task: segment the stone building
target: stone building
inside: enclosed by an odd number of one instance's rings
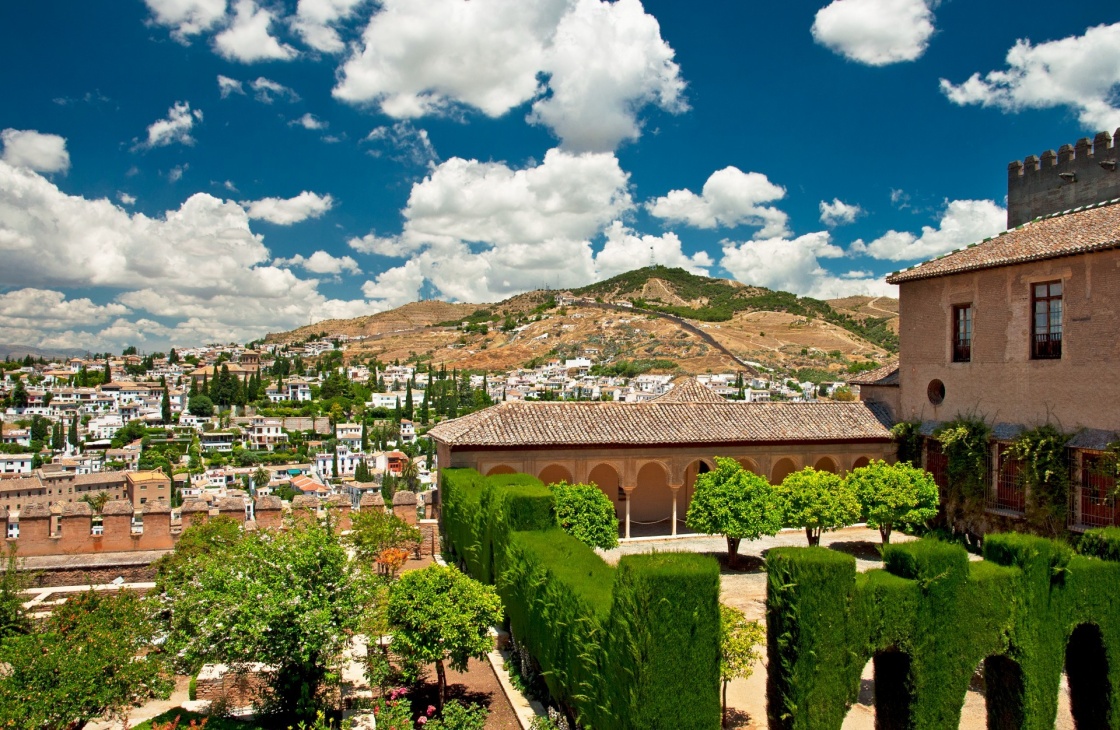
[[[901,327],[896,420],[922,421],[924,433],[961,415],[976,415],[993,425],[990,508],[1013,516],[1025,512],[1025,495],[1017,477],[1018,466],[1005,455],[1006,445],[1021,431],[1050,422],[1074,437],[1069,441],[1072,483],[1070,526],[1076,529],[1117,522],[1117,512],[1111,493],[1116,485],[1098,468],[1107,446],[1120,434],[1120,173],[1116,169],[1116,149],[1109,134],[1102,131],[1093,142],[1086,140],[1009,165],[1008,232],[889,276],[887,282],[899,285]],[[928,441],[925,466],[943,481],[944,459],[936,441]],[[871,383],[872,392],[886,392],[882,382]]]
[[[436,442],[440,465],[473,468],[484,474],[527,472],[547,483],[562,481],[595,483],[613,501],[626,537],[632,536],[639,524],[646,533],[675,534],[688,509],[697,475],[713,469],[715,456],[735,457],[745,468],[778,484],[790,473],[808,466],[841,474],[875,459],[894,460],[896,452],[883,408],[865,403],[815,402],[755,403],[727,401],[693,379],[682,379],[667,393],[646,402],[539,402],[509,401],[436,426],[428,433]]]

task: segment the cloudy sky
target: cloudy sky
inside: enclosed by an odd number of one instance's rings
[[[835,0],[831,3],[724,0],[698,5],[677,0],[104,0],[73,2],[48,1],[0,5],[0,306],[0,343],[96,349],[250,339],[320,319],[368,314],[421,298],[486,302],[538,287],[580,285],[655,262],[817,297],[893,293],[883,275],[1003,230],[1007,162],[1120,125],[1120,7],[1112,0],[1002,3],[955,0]]]

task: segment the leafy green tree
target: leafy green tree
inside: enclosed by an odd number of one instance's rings
[[[182,671],[193,672],[206,662],[222,662],[238,668],[258,661],[272,666],[263,711],[286,721],[312,719],[330,695],[329,687],[337,678],[330,669],[337,665],[353,631],[358,627],[371,592],[370,578],[351,560],[331,526],[312,520],[297,520],[284,532],[264,531],[244,533],[228,544],[213,544],[178,565],[187,580],[162,581],[164,605],[169,606],[167,648]]]
[[[818,546],[822,531],[839,529],[857,522],[861,514],[860,502],[852,486],[838,475],[824,471],[818,471],[811,467],[807,467],[800,471],[789,474],[775,490],[781,501],[785,527],[804,528],[810,546]]]
[[[593,484],[569,484],[564,481],[549,486],[554,497],[557,519],[561,527],[569,534],[590,547],[610,549],[618,545],[618,522],[613,504],[603,491]]]
[[[189,413],[195,416],[204,418],[212,416],[214,411],[214,404],[209,396],[203,394],[199,394],[190,397],[188,403],[188,409]]]
[[[172,365],[179,363],[179,358],[178,354],[174,348],[171,348],[168,354],[168,363]]]
[[[760,648],[766,641],[765,628],[757,621],[749,621],[741,610],[724,604],[720,604],[720,677],[722,685],[722,716],[724,726],[727,721],[727,688],[731,681],[738,678],[747,679],[753,672],[753,665],[764,657]]]
[[[695,491],[686,516],[686,525],[697,532],[724,535],[727,541],[729,566],[736,567],[738,549],[742,539],[754,540],[765,535],[775,535],[782,527],[781,505],[773,488],[767,480],[746,470],[735,459],[716,457],[717,469],[698,475],[695,484]]]
[[[377,509],[370,509],[351,514],[351,532],[343,538],[355,551],[355,555],[362,564],[371,567],[383,551],[390,548],[414,549],[421,539],[421,534],[418,528],[383,510]]]
[[[29,397],[23,382],[22,378],[17,378],[10,396],[10,401],[12,406],[18,409],[27,408],[29,401]]]
[[[894,526],[906,524],[920,524],[936,516],[939,502],[939,490],[931,475],[927,472],[903,462],[891,464],[878,460],[848,473],[846,479],[857,494],[869,526],[878,528],[884,544],[888,544]]]
[[[394,629],[393,651],[406,659],[423,664],[435,664],[437,677],[439,708],[443,707],[446,690],[445,661],[456,671],[466,671],[469,658],[483,659],[494,646],[489,628],[502,620],[502,605],[495,588],[481,583],[451,567],[432,565],[425,569],[404,573],[391,589],[388,606],[388,620]]]
[[[8,544],[7,557],[4,569],[0,576],[0,644],[9,636],[27,633],[31,628],[30,621],[23,607],[24,597],[21,592],[31,584],[29,573],[20,573],[16,554],[17,550],[16,544]]]
[[[252,476],[252,480],[254,487],[258,489],[267,486],[271,480],[272,475],[270,471],[263,466],[259,466],[254,472]]]
[[[409,491],[416,491],[419,477],[419,467],[410,455],[402,464],[400,477],[404,484],[405,489]],[[406,455],[409,452],[405,451]]]
[[[67,729],[81,727],[94,718],[107,715],[122,721],[127,708],[138,705],[154,697],[167,698],[173,685],[165,665],[165,655],[152,647],[160,628],[150,619],[151,609],[146,600],[129,591],[90,591],[70,596],[35,632],[9,637],[3,642],[3,656],[8,669],[0,675],[0,727]]]

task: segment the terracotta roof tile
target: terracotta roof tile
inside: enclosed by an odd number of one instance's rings
[[[898,361],[894,361],[878,368],[860,373],[848,379],[846,383],[857,385],[899,385],[899,365]]]
[[[892,284],[1020,263],[1120,247],[1120,199],[1036,219],[992,238],[889,276],[886,281]]]
[[[683,377],[673,381],[673,386],[669,391],[651,400],[660,403],[723,403],[728,401],[693,377]]]
[[[724,401],[717,403],[664,403],[656,400],[642,403],[590,402],[536,402],[510,401],[437,425],[429,433],[437,440],[456,446],[630,445],[657,443],[706,444],[760,441],[822,441],[890,438],[887,416],[863,402],[799,402],[753,403]]]

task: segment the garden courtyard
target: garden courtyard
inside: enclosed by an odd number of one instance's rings
[[[765,622],[767,578],[764,566],[764,554],[772,548],[789,546],[802,547],[806,545],[804,530],[785,530],[774,536],[741,542],[739,549],[737,569],[728,569],[726,540],[719,536],[690,535],[675,538],[634,540],[623,543],[611,550],[598,552],[609,562],[616,563],[622,555],[675,551],[708,554],[718,558],[721,568],[721,602],[744,611],[748,619]],[[739,730],[761,730],[766,727],[766,669],[763,661],[759,661],[748,679],[736,679],[729,685],[728,702],[733,727]],[[856,558],[857,569],[863,571],[884,567],[878,551],[881,542],[878,530],[859,525],[821,534],[821,546],[847,553]],[[870,662],[864,671],[860,695],[844,721],[843,730],[873,730],[875,726],[873,671]],[[960,730],[983,730],[987,727],[983,680],[978,677],[969,690],[961,717]],[[1073,730],[1074,726],[1070,709],[1068,684],[1063,674],[1056,730]],[[892,543],[913,540],[909,536],[896,532],[892,536]]]

